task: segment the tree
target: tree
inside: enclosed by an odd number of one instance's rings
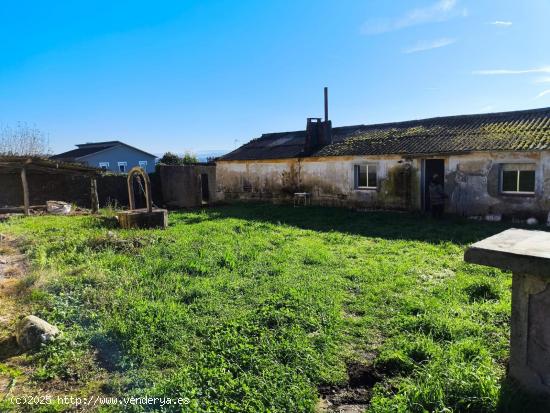
[[[158,164],[169,165],[179,165],[183,164],[181,159],[178,155],[171,152],[166,152],[159,160]]]
[[[18,123],[16,127],[4,126],[0,128],[0,155],[17,156],[47,156],[50,152],[49,144],[47,136],[40,130],[34,126],[30,126],[25,123]]]
[[[183,164],[191,164],[198,163],[198,161],[197,157],[193,154],[189,152],[186,151],[183,156],[182,159]]]
[[[159,164],[168,165],[181,165],[198,163],[197,157],[189,152],[185,152],[183,157],[178,156],[178,155],[171,152],[167,152],[159,159]]]

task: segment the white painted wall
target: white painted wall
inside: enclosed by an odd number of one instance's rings
[[[395,185],[391,185],[395,172],[408,162],[412,169],[411,197],[408,208],[421,209],[421,182],[422,158],[405,160],[402,156],[347,156],[339,157],[293,159],[266,161],[218,161],[216,170],[218,199],[263,199],[277,202],[290,201],[292,193],[302,191],[311,193],[313,203],[330,205],[371,208],[402,208],[406,206],[403,200],[395,195]],[[542,216],[550,210],[550,151],[540,152],[483,152],[461,155],[425,157],[445,159],[445,188],[449,195],[447,211],[463,215],[483,215],[488,213],[523,214],[537,213]],[[536,163],[536,192],[534,196],[507,195],[499,193],[500,163]],[[354,188],[354,164],[375,162],[378,166],[378,188],[374,190],[359,190]],[[248,190],[243,191],[243,183]]]
[[[377,190],[354,189],[354,165],[365,163],[377,163],[378,182],[382,183],[387,179],[389,171],[393,168],[400,165],[402,158],[398,156],[380,157],[356,156],[358,157],[340,157],[309,159],[294,159],[270,161],[248,161],[244,162],[228,161],[217,162],[218,199],[272,199],[280,201],[288,200],[294,192],[307,192],[311,194],[313,203],[340,205],[345,205],[351,203],[359,207],[375,206],[385,194],[380,184]],[[243,190],[243,183],[250,186],[250,192]],[[418,163],[412,160],[413,167]]]

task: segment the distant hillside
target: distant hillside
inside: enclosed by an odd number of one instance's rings
[[[231,151],[229,150],[213,150],[209,151],[199,151],[195,153],[195,154],[200,162],[205,162],[210,158],[214,158],[219,157]]]

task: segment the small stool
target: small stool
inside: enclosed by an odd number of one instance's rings
[[[311,200],[310,193],[304,192],[296,192],[293,199],[294,201],[294,207],[298,206],[301,204],[304,206],[311,205]]]

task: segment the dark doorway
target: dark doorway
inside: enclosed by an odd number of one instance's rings
[[[424,172],[423,187],[424,197],[423,196],[424,203],[424,211],[430,211],[430,207],[429,186],[435,174],[439,176],[441,184],[444,186],[444,171],[445,173],[444,164],[444,159],[424,159]]]
[[[202,203],[208,203],[209,201],[209,189],[208,174],[201,174],[201,189]]]

